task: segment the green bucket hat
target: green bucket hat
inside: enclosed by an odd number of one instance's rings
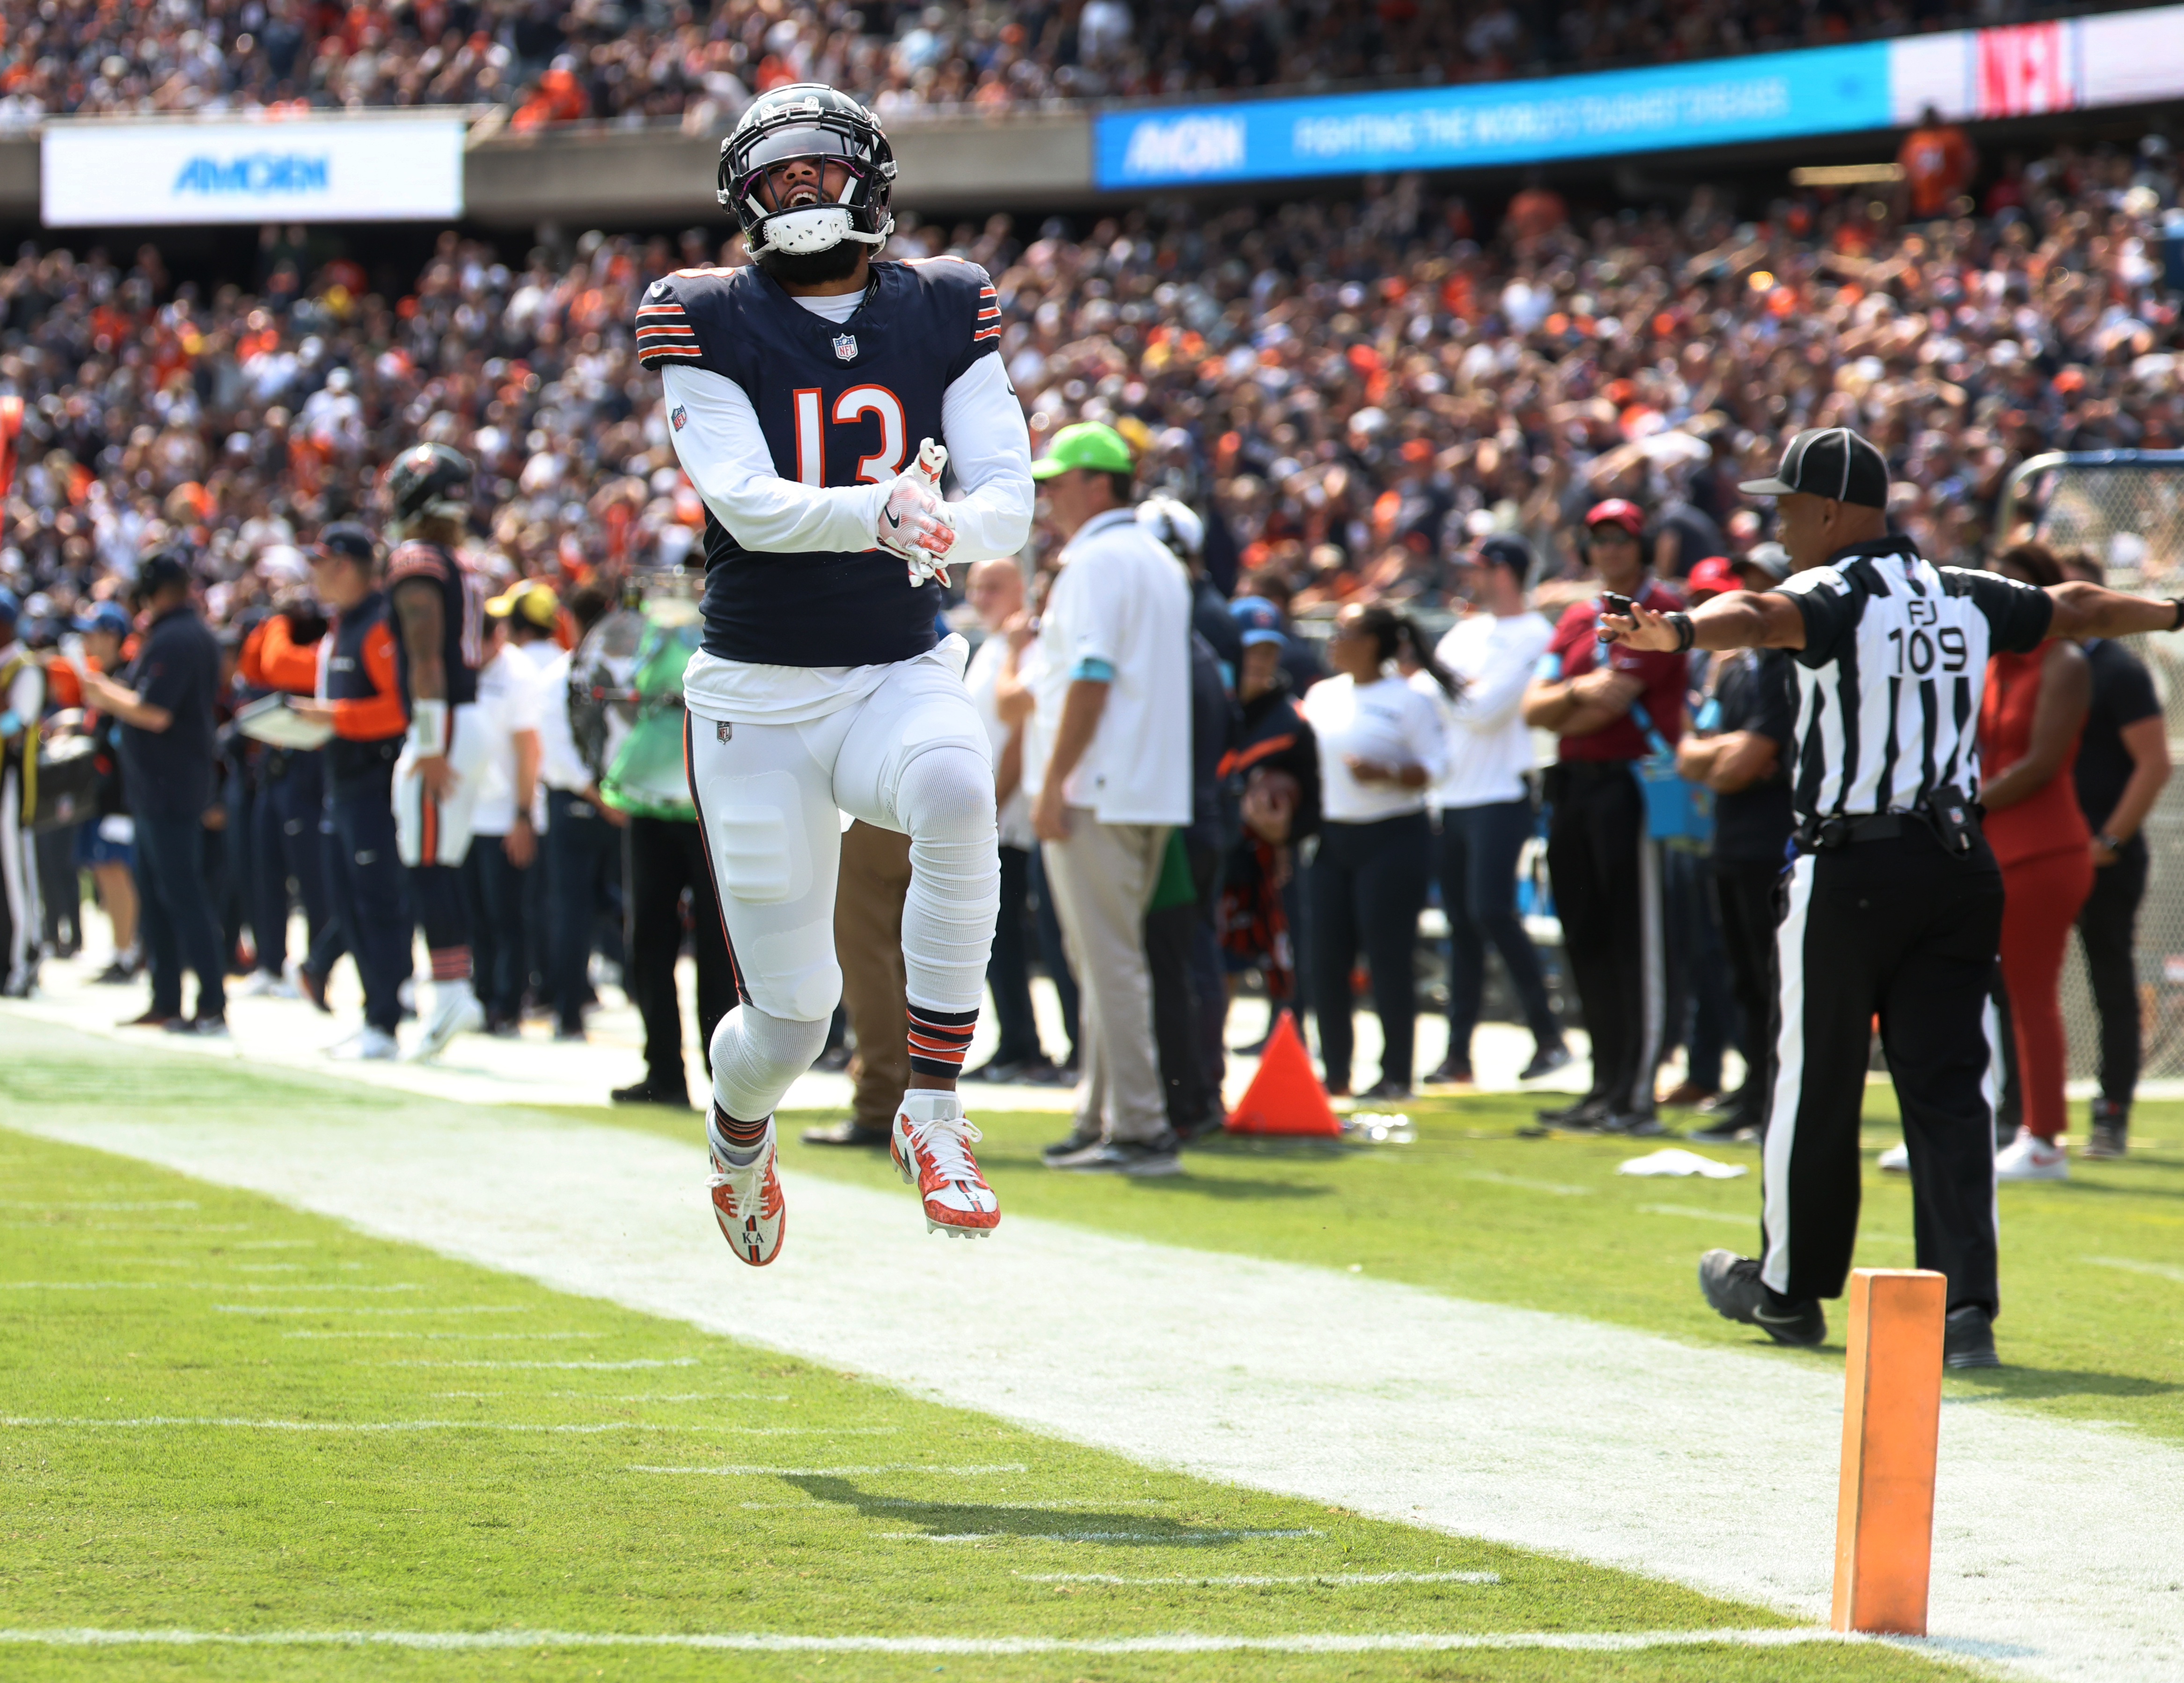
[[[1034,479],[1044,481],[1071,469],[1080,468],[1107,473],[1132,473],[1134,465],[1127,443],[1114,428],[1100,422],[1077,422],[1057,430],[1045,454],[1031,468]]]

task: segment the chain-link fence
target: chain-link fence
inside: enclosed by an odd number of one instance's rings
[[[2041,539],[2059,552],[2086,549],[2101,560],[2113,588],[2156,594],[2184,593],[2184,451],[2048,454],[2030,460],[2014,472],[2005,491],[2001,529],[2011,532],[2029,519]],[[2149,883],[2138,925],[2137,976],[2145,1034],[2145,1078],[2184,1077],[2184,776],[2170,781],[2143,828],[2151,855]],[[2094,1074],[2099,1037],[2080,946],[2074,939],[2069,946],[2063,994],[2072,1078]],[[2138,637],[2126,641],[2150,669],[2164,711],[2173,759],[2184,746],[2184,645],[2171,637]]]

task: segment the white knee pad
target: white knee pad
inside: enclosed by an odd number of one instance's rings
[[[911,839],[911,880],[902,922],[907,995],[916,1004],[946,1011],[975,1011],[978,1007],[1000,906],[1000,871],[992,772],[983,750],[944,742],[931,746],[905,766],[898,789],[898,807]]]
[[[715,1100],[729,1117],[752,1123],[772,1113],[795,1079],[810,1068],[825,1046],[828,1021],[803,1022],[775,1017],[749,1004],[741,1004],[722,1018],[712,1036],[710,1050]]]

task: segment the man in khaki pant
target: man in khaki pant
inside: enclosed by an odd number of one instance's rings
[[[1055,1168],[1146,1176],[1177,1173],[1178,1140],[1169,1127],[1152,1028],[1152,998],[1142,923],[1158,878],[1168,830],[1190,820],[1190,590],[1181,563],[1136,521],[1132,508],[1133,463],[1121,435],[1098,422],[1062,427],[1033,474],[1043,485],[1050,527],[1067,540],[1042,612],[1024,765],[1050,888],[1081,995],[1079,1041],[1082,1066],[1073,1133],[1045,1153]]]
[[[902,917],[911,877],[909,836],[857,821],[843,834],[835,913],[836,953],[843,978],[843,1000],[857,1048],[848,1067],[854,1085],[850,1120],[806,1129],[801,1137],[805,1144],[885,1147],[911,1073],[905,1026],[907,1010],[905,971],[901,943]]]

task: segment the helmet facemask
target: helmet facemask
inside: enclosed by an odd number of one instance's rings
[[[891,149],[867,113],[830,90],[815,90],[819,95],[756,112],[747,131],[733,134],[722,149],[716,186],[716,198],[737,218],[751,258],[777,278],[800,281],[843,278],[855,270],[859,247],[883,247],[894,229],[888,202],[895,170]]]

